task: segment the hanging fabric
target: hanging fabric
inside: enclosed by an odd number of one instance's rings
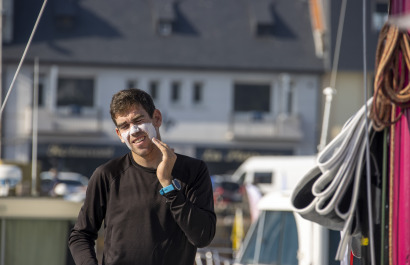
[[[359,196],[360,184],[364,167],[365,140],[366,134],[371,128],[366,129],[365,118],[365,106],[363,106],[351,119],[347,121],[339,134],[318,154],[317,161],[317,166],[311,169],[297,184],[291,195],[291,202],[296,212],[306,219],[317,223],[329,229],[343,231],[342,236],[336,256],[336,260],[342,260],[347,246],[354,236],[360,235],[359,213],[356,206]],[[368,107],[372,102],[372,98],[367,101]]]

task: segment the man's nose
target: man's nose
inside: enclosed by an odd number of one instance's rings
[[[139,129],[138,125],[132,125],[130,131],[130,135],[132,135],[140,131],[140,127]]]

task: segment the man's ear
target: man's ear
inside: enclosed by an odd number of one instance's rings
[[[153,122],[152,122],[154,126],[155,127],[159,128],[162,124],[162,115],[160,111],[161,110],[155,109],[153,115]]]
[[[116,126],[115,130],[117,135],[122,143],[124,143],[124,140],[123,140],[120,132],[118,128]]]

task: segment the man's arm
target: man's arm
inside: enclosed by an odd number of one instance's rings
[[[72,255],[76,264],[79,265],[96,265],[98,264],[95,251],[95,241],[98,236],[98,231],[100,228],[105,215],[104,198],[101,187],[102,186],[95,173],[94,173],[90,180],[89,185],[88,183],[86,198],[78,216],[77,222],[71,232],[68,243]]]
[[[214,237],[216,224],[216,216],[214,212],[212,184],[210,178],[207,167],[203,161],[192,159],[191,162],[196,164],[186,163],[177,165],[178,170],[175,170],[175,163],[181,163],[181,161],[177,161],[177,156],[169,146],[158,139],[153,138],[153,142],[160,150],[162,154],[162,159],[157,168],[157,176],[160,184],[164,187],[171,183],[172,178],[178,178],[179,171],[183,174],[190,174],[185,178],[190,180],[188,185],[186,185],[185,192],[172,192],[169,194],[165,194],[175,220],[183,231],[191,243],[198,247],[204,247],[210,244]]]
[[[190,242],[197,247],[204,247],[210,244],[214,237],[216,228],[216,216],[214,212],[214,207],[212,185],[207,168],[204,162],[200,161],[200,165],[194,165],[198,167],[197,176],[192,176],[193,178],[183,191],[167,194],[165,196],[170,206],[171,211],[176,221],[187,237]]]

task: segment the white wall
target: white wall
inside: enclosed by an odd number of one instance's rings
[[[364,86],[363,73],[357,72],[339,72],[336,79],[336,88],[335,86],[336,93],[333,97],[330,112],[328,137],[327,142],[334,138],[340,131],[347,120],[363,106],[364,102]],[[330,76],[326,75],[323,80],[322,90],[329,85]],[[367,84],[369,89],[373,85],[371,77],[372,73],[369,73]],[[325,100],[322,92],[320,92],[322,95],[322,102]],[[373,96],[369,91],[368,95],[369,97]],[[321,114],[320,119],[324,119]],[[321,109],[320,115],[323,111]]]
[[[233,108],[233,84],[239,82],[272,84],[271,103],[272,115],[277,115],[283,109],[284,99],[280,79],[282,75],[271,73],[259,73],[196,71],[125,69],[115,69],[94,67],[77,67],[59,66],[53,70],[57,71],[59,76],[72,77],[95,77],[95,89],[94,97],[95,107],[101,111],[102,119],[102,128],[106,143],[117,143],[118,141],[109,112],[109,105],[113,94],[126,87],[129,80],[136,80],[137,87],[148,91],[149,81],[157,81],[159,85],[158,92],[159,97],[156,101],[157,108],[161,110],[165,120],[173,120],[173,125],[166,131],[162,128],[162,136],[165,141],[194,146],[198,143],[205,144],[230,144],[226,136],[231,112]],[[289,74],[294,92],[294,110],[303,120],[302,126],[303,138],[301,142],[292,144],[296,154],[310,154],[316,150],[317,141],[318,100],[318,91],[319,77],[315,75],[303,74]],[[32,96],[32,67],[25,66],[22,70],[7,105],[5,130],[4,140],[8,142],[17,137],[25,148],[17,148],[18,144],[11,144],[5,156],[10,158],[25,157],[16,153],[28,153],[28,149],[31,144],[31,135],[19,130],[23,123],[21,119],[25,108],[31,106]],[[177,104],[173,104],[170,100],[170,86],[173,81],[181,82],[181,101]],[[195,105],[192,100],[193,86],[194,82],[201,82],[203,86],[203,102]],[[50,79],[51,67],[40,65],[40,72],[45,75],[45,87],[48,97],[53,97]],[[10,65],[5,72],[7,83],[10,83],[15,68]],[[52,103],[46,107],[52,109]],[[275,143],[266,143],[274,147]],[[29,160],[30,154],[24,156]]]

